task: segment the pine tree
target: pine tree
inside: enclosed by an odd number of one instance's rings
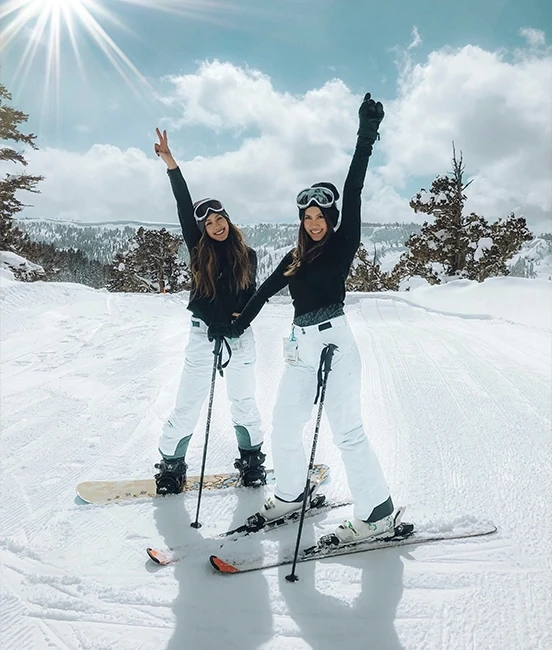
[[[108,289],[113,292],[166,293],[172,293],[189,289],[191,280],[190,272],[186,264],[177,258],[178,252],[182,242],[182,238],[174,235],[163,228],[159,230],[146,230],[141,226],[131,240],[127,251],[117,253],[111,268]]]
[[[377,261],[377,256],[375,248],[373,261],[368,258],[368,252],[363,243],[361,243],[357,251],[348,277],[346,281],[346,291],[377,292],[391,290],[398,290],[398,282],[391,275],[381,271],[380,266]]]
[[[38,193],[36,186],[44,177],[25,174],[14,174],[6,173],[0,181],[0,250],[10,251],[19,253],[24,234],[13,224],[13,217],[26,206],[16,197],[16,193],[21,190],[34,193]],[[6,101],[11,101],[11,95],[4,86],[0,83],[0,140],[5,141],[21,142],[37,150],[34,142],[37,137],[33,134],[22,134],[17,127],[28,120],[28,115],[7,105]],[[22,164],[24,167],[28,164],[22,153],[10,147],[1,147],[0,152],[0,161],[5,161]]]
[[[33,241],[26,237],[21,244],[21,254],[27,259],[40,266],[42,273],[27,274],[27,278],[16,274],[17,279],[34,280],[38,279],[57,282],[72,282],[82,284],[96,288],[105,288],[107,283],[109,266],[95,260],[91,260],[79,249],[70,248],[66,249],[57,248],[51,243]]]
[[[393,274],[398,277],[419,276],[426,279],[430,284],[439,284],[442,278],[464,278],[482,281],[488,277],[509,274],[506,263],[521,247],[524,241],[533,239],[524,219],[513,214],[490,225],[485,218],[474,213],[464,216],[464,208],[467,198],[465,191],[472,181],[463,183],[464,168],[462,154],[458,160],[453,143],[453,170],[450,176],[438,176],[433,182],[429,192],[422,188],[409,203],[416,213],[420,212],[434,217],[433,223],[424,222],[420,233],[412,235],[405,244],[410,250],[402,256]]]

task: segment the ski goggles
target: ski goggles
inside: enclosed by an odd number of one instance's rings
[[[328,208],[335,204],[335,198],[333,193],[330,189],[323,187],[312,187],[303,190],[298,194],[296,199],[297,207],[301,209],[308,207],[312,202],[322,208]]]
[[[225,210],[221,202],[217,200],[209,198],[199,201],[194,207],[194,216],[196,221],[200,222],[205,220],[209,212],[214,212],[218,213],[225,212]]]

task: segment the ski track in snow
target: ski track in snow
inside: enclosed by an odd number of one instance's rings
[[[298,565],[299,583],[286,583],[287,567],[235,577],[215,575],[206,562],[210,552],[231,557],[281,553],[295,541],[295,526],[226,543],[204,538],[239,524],[260,506],[265,491],[231,490],[203,494],[200,531],[189,527],[195,516],[197,493],[107,506],[83,506],[74,501],[77,482],[151,475],[161,426],[173,405],[184,356],[189,317],[184,296],[142,296],[94,291],[75,284],[8,284],[1,291],[2,500],[0,642],[1,649],[172,650],[258,649],[334,650],[345,642],[378,650],[531,650],[552,648],[550,472],[551,332],[492,318],[463,318],[376,295],[350,301],[347,312],[363,358],[364,421],[385,470],[395,503],[408,505],[405,518],[423,526],[442,526],[466,517],[493,520],[500,532],[493,537],[387,550]],[[255,323],[259,404],[267,435],[282,365],[281,338],[288,333],[292,308],[282,299],[267,305]],[[224,387],[217,381],[207,471],[231,471],[236,448]],[[331,464],[332,480],[324,489],[331,499],[349,498],[343,467],[324,417],[316,461]],[[147,561],[145,546],[185,545],[187,556],[172,568],[160,568]],[[345,509],[305,522],[305,544],[351,513]],[[206,411],[205,406],[188,454],[191,474],[199,473]],[[303,435],[310,449],[315,416]]]

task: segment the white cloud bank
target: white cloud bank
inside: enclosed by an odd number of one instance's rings
[[[514,52],[490,51],[471,45],[432,52],[423,63],[413,63],[410,49],[399,73],[396,98],[384,98],[386,113],[377,147],[380,166],[370,165],[364,192],[363,220],[384,222],[414,220],[404,188],[413,177],[431,177],[450,170],[451,140],[464,152],[467,176],[476,178],[470,188],[470,207],[493,219],[513,211],[524,215],[535,230],[551,230],[552,126],[552,56],[541,31],[525,28],[521,32],[529,47]],[[173,143],[185,138],[185,128],[200,126],[238,136],[238,149],[210,157],[179,161],[195,197],[215,195],[224,201],[237,223],[295,220],[294,196],[299,188],[325,178],[343,184],[357,127],[357,109],[362,97],[353,94],[338,78],[298,96],[275,90],[269,77],[257,70],[241,68],[227,62],[203,62],[195,73],[170,78],[172,93],[159,99],[180,117],[166,123]],[[152,153],[134,149],[123,151],[110,145],[96,145],[83,154],[47,149],[29,154],[32,172],[46,175],[41,195],[32,198],[35,208],[26,214],[89,221],[121,219],[163,222],[175,219],[174,205],[162,163]]]

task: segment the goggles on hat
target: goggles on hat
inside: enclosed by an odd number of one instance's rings
[[[208,198],[197,203],[194,208],[194,216],[197,221],[204,221],[206,218],[209,212],[214,212],[218,213],[225,212],[225,210],[221,202],[217,200]]]
[[[333,193],[330,189],[323,187],[313,187],[302,190],[297,196],[297,207],[301,209],[308,207],[312,202],[322,208],[328,208],[335,204],[335,197]]]

